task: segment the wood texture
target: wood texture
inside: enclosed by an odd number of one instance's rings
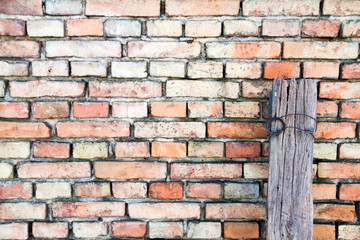
[[[316,118],[316,101],[317,93],[316,82],[312,80],[287,81],[274,78],[271,105],[272,117],[282,117],[287,127],[284,131],[278,135],[271,136],[270,141],[269,179],[268,186],[267,213],[267,240],[273,240],[288,239],[305,240],[312,239],[313,213],[312,190],[312,177],[313,147],[314,139],[312,135],[303,131],[288,127],[293,126],[302,129],[314,129],[316,124],[314,120],[306,116],[298,115],[283,116],[296,113],[305,114]],[[272,121],[270,130],[275,131],[281,129],[282,125],[280,121]]]

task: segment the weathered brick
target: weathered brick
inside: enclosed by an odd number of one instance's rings
[[[47,204],[43,203],[17,202],[19,203],[0,203],[0,219],[3,220],[20,220],[45,219],[46,217],[46,205]]]
[[[95,238],[102,237],[106,236],[108,232],[107,228],[107,224],[104,222],[73,222],[72,226],[72,230],[74,234],[75,237],[80,238]]]
[[[359,119],[360,117],[360,102],[343,102],[341,105],[341,112],[340,117],[342,118],[355,119]]]
[[[64,22],[60,20],[30,20],[28,21],[27,22],[27,34],[32,37],[64,37]]]
[[[105,201],[98,202],[54,202],[51,207],[54,217],[79,218],[88,218],[109,217],[120,217],[124,216],[125,212],[125,202]]]
[[[109,149],[108,143],[104,142],[82,142],[80,143],[73,143],[73,158],[88,159],[93,159],[106,158],[109,156],[108,147]]]
[[[149,222],[149,237],[152,238],[163,238],[167,239],[176,238],[182,238],[184,233],[183,224],[182,222]]]
[[[5,85],[5,81],[0,81],[0,97],[4,97],[5,96],[5,92],[6,86]]]
[[[134,82],[130,81],[123,82],[103,81],[91,81],[89,85],[89,93],[91,97],[124,97],[147,98],[158,97],[162,96],[162,87],[160,82],[148,81],[138,81]]]
[[[145,236],[147,228],[147,224],[146,222],[134,221],[123,221],[119,222],[112,222],[111,227],[113,236],[120,237],[136,237],[140,238]]]
[[[223,115],[223,105],[221,101],[189,101],[188,103],[188,107],[189,117],[192,118],[221,118]]]
[[[103,32],[104,32],[103,28],[103,24],[101,20],[99,19],[71,19],[66,21],[67,31],[67,35],[70,36],[103,36]]]
[[[153,182],[149,184],[149,198],[162,199],[179,199],[183,198],[183,183],[179,182]]]
[[[240,0],[203,0],[195,2],[191,0],[167,0],[166,5],[165,12],[166,16],[224,16],[222,15],[231,16],[237,16],[239,12],[240,4]]]
[[[200,204],[196,203],[185,203],[175,202],[169,203],[165,202],[149,203],[143,202],[145,203],[128,203],[128,209],[130,218],[145,219],[200,219]]]
[[[259,184],[257,183],[226,183],[224,187],[224,197],[227,199],[250,198],[258,198],[259,196]]]
[[[339,158],[344,159],[360,159],[360,143],[344,143],[340,145],[340,151]]]
[[[353,21],[345,21],[342,26],[342,37],[360,37],[360,21],[355,20]]]
[[[26,62],[0,61],[0,76],[28,76],[29,72],[28,69],[28,65],[30,65]]]
[[[69,66],[68,61],[33,61],[32,64],[32,75],[35,76],[41,77],[50,76],[69,76]]]
[[[43,15],[42,4],[42,0],[15,0],[11,1],[3,1],[0,7],[0,13],[12,15],[28,15],[39,16]]]
[[[150,65],[149,72],[150,70],[150,75],[154,77],[173,77],[184,78],[185,76],[185,62],[173,61],[150,61]]]
[[[117,0],[87,0],[85,14],[89,16],[93,15],[98,16],[131,16],[138,17],[143,16],[155,17],[160,15],[160,0],[135,1],[131,0],[121,0],[120,2]]]
[[[188,224],[187,237],[191,238],[200,239],[210,239],[221,238],[222,233],[221,229],[221,223],[219,222],[189,222]]]
[[[114,61],[112,62],[111,63],[111,75],[112,77],[121,78],[143,78],[147,77],[147,65],[145,61],[138,62],[134,62],[124,61],[122,62]]]
[[[35,142],[33,145],[33,151],[34,157],[45,158],[69,158],[70,156],[70,145],[69,143],[51,142]]]
[[[147,194],[147,184],[144,182],[113,182],[112,184],[112,188],[113,194],[115,198],[146,198]]]
[[[118,118],[143,118],[148,116],[147,102],[114,102],[112,105],[112,116]]]
[[[207,203],[205,210],[206,211],[205,218],[210,219],[264,219],[266,215],[266,209],[265,204],[261,203]]]
[[[265,62],[264,69],[264,78],[266,79],[283,78],[281,79],[292,78],[296,78],[300,77],[300,63],[298,62]]]
[[[340,21],[338,20],[304,20],[302,26],[302,37],[337,37],[339,32],[340,26]]]
[[[0,102],[0,118],[17,118],[24,119],[29,118],[29,103],[27,102]]]
[[[29,98],[38,97],[79,97],[84,95],[85,89],[85,82],[69,81],[59,81],[37,80],[30,81],[9,81],[10,87],[10,95],[13,97]]]
[[[77,62],[71,62],[71,76],[74,77],[94,76],[101,77],[106,77],[107,75],[107,63],[105,62],[79,62],[75,61]]]
[[[318,139],[334,139],[351,138],[355,138],[356,134],[356,123],[350,122],[318,122],[316,131],[315,136]]]
[[[242,164],[236,163],[172,163],[171,166],[171,178],[174,179],[221,179],[242,178]]]
[[[207,123],[208,127],[208,137],[213,138],[264,138],[267,136],[267,132],[265,126],[266,125],[262,123],[248,122],[209,122]]]
[[[353,222],[355,218],[355,206],[353,205],[328,204],[314,204],[314,219],[318,220],[329,221],[340,221]]]
[[[212,157],[210,158],[217,157],[223,157],[224,149],[224,144],[221,142],[201,142],[189,141],[188,144],[188,156],[195,157],[202,157],[200,158],[207,157]]]
[[[262,25],[262,36],[281,37],[294,37],[298,36],[299,32],[299,24],[300,24],[299,20],[263,20]]]
[[[349,64],[345,64],[341,66],[341,78],[344,79],[356,79],[360,78],[360,64],[356,63],[351,63]]]
[[[142,41],[129,41],[128,44],[128,57],[133,58],[167,58],[190,59],[195,59],[200,58],[201,44],[198,42],[186,43],[188,42],[174,42],[166,41],[168,42]]]
[[[221,35],[221,22],[219,21],[206,20],[204,21],[193,20],[191,21],[186,21],[185,24],[185,36],[192,37],[217,37]]]
[[[34,237],[39,238],[64,238],[68,237],[68,233],[69,229],[68,224],[67,222],[34,222],[32,226],[32,232]]]
[[[123,121],[65,121],[56,123],[56,128],[58,137],[65,138],[94,138],[115,137],[126,137],[130,135],[130,123]]]
[[[109,103],[107,102],[85,102],[75,101],[73,104],[73,113],[75,118],[105,118],[109,116]]]
[[[319,95],[320,98],[337,99],[353,99],[360,98],[360,82],[320,82]]]
[[[223,76],[223,64],[220,62],[189,62],[188,67],[188,76],[190,79],[209,78],[222,78]]]
[[[141,23],[140,21],[132,20],[125,20],[109,19],[104,22],[105,35],[109,37],[139,37],[141,34]]]
[[[169,158],[185,158],[186,156],[186,143],[184,142],[159,142],[157,141],[152,143],[151,153],[152,157]]]
[[[36,198],[39,199],[47,199],[66,198],[71,198],[71,184],[66,182],[46,182],[44,183],[36,183]]]
[[[116,158],[146,158],[150,156],[150,149],[149,142],[117,142],[115,146],[115,154]]]
[[[325,0],[323,4],[323,14],[325,15],[344,16],[350,16],[355,15],[355,16],[360,14],[360,6],[358,2],[357,1],[349,0]]]
[[[225,102],[225,117],[236,118],[258,118],[260,115],[260,106],[258,102]]]
[[[226,62],[226,73],[225,71],[226,78],[240,78],[257,79],[261,77],[262,71],[262,67],[261,63],[255,62]]]
[[[47,138],[51,137],[51,134],[50,129],[45,123],[35,122],[0,122],[0,138]]]
[[[268,163],[245,163],[244,166],[244,178],[251,179],[267,179],[268,177],[268,167],[269,169]]]
[[[91,176],[91,171],[89,162],[21,162],[17,167],[18,178],[85,178]]]
[[[314,183],[313,186],[313,199],[316,200],[321,200],[336,199],[336,184],[330,184]]]
[[[270,81],[243,81],[242,84],[242,96],[248,98],[267,98],[269,97],[272,90],[272,82]]]
[[[346,164],[345,162],[341,163],[321,162],[322,163],[318,163],[318,177],[320,178],[343,179],[360,179],[360,164],[348,162]]]
[[[78,15],[82,14],[82,1],[80,0],[60,0],[62,1],[54,0],[45,0],[45,10],[46,14],[53,15]]]
[[[360,231],[360,227],[357,225],[339,225],[338,228],[338,235],[339,239],[356,239],[359,237]]]
[[[259,142],[227,142],[226,145],[226,157],[229,158],[251,158],[260,157],[261,153],[261,143]]]
[[[339,63],[337,62],[304,62],[303,65],[303,77],[306,78],[320,78],[333,79],[337,79],[339,76]]]
[[[263,142],[262,145],[262,156],[269,156],[269,143],[267,142]]]
[[[251,20],[226,20],[222,23],[224,24],[224,35],[227,36],[258,36],[259,32],[259,28],[255,22]]]
[[[221,184],[217,183],[200,183],[188,182],[186,186],[186,196],[192,198],[207,198],[216,199],[221,198]]]
[[[25,21],[20,19],[1,19],[0,22],[0,35],[11,36],[24,36],[25,34]]]
[[[33,192],[32,185],[30,182],[5,182],[0,184],[0,199],[11,199],[24,198],[22,199],[30,198],[33,196]]]
[[[337,154],[337,144],[329,143],[316,143],[314,144],[313,157],[317,159],[336,160]]]
[[[323,224],[314,224],[313,227],[313,240],[335,240],[335,225]]]
[[[0,161],[0,179],[6,179],[13,178],[13,165],[12,165],[8,163],[1,163]]]
[[[147,35],[151,37],[180,37],[182,34],[182,25],[181,21],[167,20],[149,20],[151,21],[147,21],[146,25],[147,29]]]
[[[29,234],[28,232],[29,226],[28,228],[28,223],[2,223],[4,224],[0,224],[0,238],[3,239],[20,239],[18,240],[24,239],[28,239]]]
[[[292,41],[290,42],[284,42],[283,47],[283,58],[287,59],[292,58],[297,59],[301,58],[316,59],[356,59],[358,55],[359,45],[353,42],[325,42],[315,41],[311,42],[307,41]]]
[[[258,223],[250,222],[224,222],[224,236],[225,238],[236,239],[255,239],[260,237],[259,234],[259,227]]]
[[[69,103],[64,101],[61,101],[57,102],[33,102],[32,106],[33,116],[34,118],[41,119],[63,118],[66,118],[70,116],[70,110]],[[69,85],[73,87],[73,84]]]
[[[167,164],[163,162],[115,162],[97,161],[94,166],[95,170],[95,175],[97,178],[116,179],[136,179],[140,178],[147,179],[163,179],[166,177],[167,169],[166,170]]]
[[[341,184],[339,191],[339,199],[342,200],[358,201],[360,198],[360,185],[358,184]]]
[[[0,142],[0,159],[4,159],[21,158],[29,158],[30,156],[30,142]]]
[[[205,138],[205,124],[201,122],[134,122],[134,129],[135,127],[134,134],[135,138],[150,138],[154,137],[173,138]]]
[[[167,102],[163,101],[161,102],[157,102],[153,101],[152,103],[151,101],[151,115],[155,117],[164,117],[169,118],[174,117],[172,118],[181,117],[186,117],[186,102]]]
[[[1,40],[0,43],[0,57],[11,57],[20,58],[18,57],[25,58],[39,58],[40,56],[40,48],[41,44],[40,43],[36,41],[22,40]]]
[[[75,191],[75,196],[82,197],[89,197],[96,198],[109,197],[111,194],[110,187],[110,183],[102,182],[83,182],[81,183],[75,183],[74,187]]]

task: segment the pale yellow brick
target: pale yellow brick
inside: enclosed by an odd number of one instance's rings
[[[108,157],[108,144],[104,142],[84,142],[80,143],[74,143],[73,146],[73,158],[89,159],[100,158],[104,158]]]
[[[223,74],[223,64],[220,62],[190,62],[188,66],[188,77],[193,79],[204,78],[222,78]]]
[[[70,198],[71,196],[71,184],[66,182],[47,182],[45,183],[37,183],[36,186],[36,198],[41,199],[47,199],[66,198]]]
[[[4,179],[13,178],[13,165],[12,165],[8,163],[0,163],[0,179]]]
[[[30,155],[30,143],[28,142],[0,142],[0,159],[19,158],[28,158]]]
[[[43,76],[41,77],[48,76],[68,76],[69,74],[69,66],[68,61],[35,61],[33,62],[32,63],[32,75],[35,76]]]
[[[219,21],[187,21],[185,24],[185,36],[192,37],[217,37],[221,35],[221,22]]]
[[[182,34],[182,24],[180,21],[170,20],[153,20],[147,22],[147,35],[153,37],[180,37]]]
[[[150,75],[156,77],[173,77],[184,78],[185,74],[185,62],[167,61],[151,61],[150,64]]]
[[[29,20],[31,21],[27,21],[27,32],[29,36],[34,37],[63,37],[64,35],[64,22],[59,20]]]
[[[313,157],[317,159],[323,159],[332,160],[336,160],[337,154],[337,145],[332,143],[315,143],[314,146]]]
[[[188,225],[187,237],[189,238],[202,239],[214,239],[221,238],[221,223],[219,222],[190,222]]]
[[[0,97],[4,97],[5,95],[5,82],[4,81],[0,81]]]
[[[123,78],[142,78],[147,77],[146,61],[136,62],[121,62],[113,61],[111,64],[111,73],[112,77]]]
[[[71,62],[71,76],[76,77],[91,76],[106,77],[107,75],[107,63],[105,62]]]
[[[227,36],[256,36],[259,34],[258,27],[254,21],[246,20],[225,20],[224,23],[224,35]]]
[[[132,20],[106,20],[104,24],[105,31],[105,35],[109,37],[137,37],[141,35],[141,23],[140,21]]]

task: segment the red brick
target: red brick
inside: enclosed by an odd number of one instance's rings
[[[258,102],[249,102],[243,101],[241,102],[225,102],[225,117],[240,118],[258,118],[260,115],[260,107]]]
[[[348,63],[350,64],[345,64],[341,66],[341,78],[344,79],[356,79],[360,78],[360,64],[356,63]]]
[[[346,200],[355,201],[359,201],[360,197],[360,184],[343,184],[340,186],[339,195],[340,200]]]
[[[89,162],[21,162],[17,167],[18,178],[86,178],[91,176],[91,171]]]
[[[266,215],[266,209],[265,204],[261,203],[207,203],[205,209],[205,218],[208,219],[264,219]]]
[[[99,19],[71,19],[66,21],[67,31],[68,36],[103,36],[103,24],[101,20]]]
[[[0,118],[29,118],[29,103],[27,102],[0,102]]]
[[[226,145],[226,157],[229,158],[251,158],[260,157],[261,153],[261,143],[259,142],[227,142]]]
[[[80,15],[83,13],[82,8],[82,1],[80,0],[63,0],[59,1],[55,0],[46,0],[45,3],[45,12],[49,15]]]
[[[85,182],[83,183],[75,183],[74,187],[75,191],[75,196],[82,197],[90,197],[95,198],[108,197],[111,195],[110,190],[110,183],[96,182]]]
[[[343,102],[341,105],[341,112],[340,117],[342,118],[355,119],[359,119],[360,117],[360,102]]]
[[[146,41],[129,41],[128,44],[128,57],[133,58],[168,58],[191,59],[195,59],[200,58],[201,44],[198,42],[186,43],[188,42],[158,42],[152,41],[154,42]],[[163,51],[159,51],[160,48]]]
[[[243,81],[242,84],[242,96],[248,98],[267,98],[269,97],[272,90],[272,82],[270,81]]]
[[[245,163],[244,166],[244,174],[243,172],[244,178],[251,179],[264,179],[268,178],[268,167],[269,169],[268,163]]]
[[[85,14],[89,16],[93,15],[98,16],[132,16],[136,17],[145,16],[153,17],[160,16],[160,0],[151,0],[141,1],[123,0],[117,1],[119,0],[87,0]]]
[[[318,139],[340,139],[351,138],[355,138],[356,134],[356,123],[350,122],[318,122],[315,137]]]
[[[42,4],[42,0],[14,0],[10,1],[2,1],[0,7],[0,13],[12,15],[28,15],[39,16],[43,15]]]
[[[335,240],[335,225],[321,224],[314,224],[313,227],[313,240]]]
[[[57,202],[53,203],[51,207],[54,217],[75,218],[88,218],[109,217],[120,217],[124,216],[125,212],[125,202],[105,201],[99,202]]]
[[[302,37],[337,37],[339,32],[340,26],[340,21],[338,20],[304,20],[302,26]]]
[[[340,152],[339,158],[344,159],[360,159],[360,143],[344,143],[340,145]]]
[[[58,60],[54,61],[33,61],[32,64],[32,75],[35,76],[41,77],[52,76],[56,77],[59,76],[69,76],[69,66],[68,61]]]
[[[154,182],[149,184],[149,198],[164,199],[179,199],[183,198],[183,183],[179,182]]]
[[[360,179],[360,164],[348,162],[346,164],[345,162],[341,163],[321,162],[322,163],[318,163],[318,177],[321,178],[342,179]]]
[[[41,44],[40,43],[35,41],[21,40],[17,41],[13,40],[1,40],[0,43],[0,57],[29,58],[36,58],[40,57],[40,48]]]
[[[194,219],[192,218],[200,219],[200,204],[196,203],[188,203],[174,202],[170,203],[164,202],[158,202],[156,203],[129,203],[128,208],[130,218],[145,219]]]
[[[151,152],[152,157],[171,158],[185,158],[186,156],[186,143],[182,142],[152,142],[152,154]]]
[[[316,220],[331,221],[340,221],[353,222],[355,219],[355,206],[353,205],[328,204],[314,204],[314,219]]]
[[[224,236],[225,238],[236,239],[252,239],[259,238],[259,227],[258,223],[248,222],[225,222],[224,225]]]
[[[136,179],[140,178],[149,179],[164,179],[166,176],[167,168],[166,170],[167,164],[163,162],[115,162],[97,161],[94,166],[95,170],[95,174],[97,178],[116,179]]]
[[[135,130],[134,134],[136,138],[149,138],[153,137],[174,138],[205,138],[205,124],[201,122],[135,122],[134,125]]]
[[[219,157],[223,157],[224,153],[224,143],[222,142],[201,142],[189,141],[188,144],[188,156],[193,157],[197,157],[206,158],[206,157],[210,158]]]
[[[298,78],[300,75],[300,63],[296,62],[265,62],[264,71],[264,79],[283,78],[281,79],[290,78]]]
[[[24,20],[16,19],[1,19],[0,22],[0,35],[13,36],[24,36],[25,34],[25,22]]]
[[[313,186],[313,199],[316,200],[323,200],[336,199],[336,184],[330,184],[314,183]]]
[[[0,203],[0,219],[3,220],[20,220],[45,219],[46,217],[46,205],[47,204],[43,203],[17,202],[19,203]]]
[[[83,82],[71,81],[73,82],[67,81],[59,81],[37,80],[31,81],[10,81],[10,93],[11,97],[31,98],[36,97],[79,97],[85,95],[85,83]]]
[[[33,114],[34,118],[41,119],[63,118],[66,118],[70,116],[70,110],[68,102],[63,101],[61,102],[34,102],[32,105]]]
[[[150,151],[149,142],[117,142],[115,146],[115,154],[116,158],[146,158],[150,156]]]
[[[330,101],[321,101],[317,102],[317,117],[322,117],[324,118],[329,117],[336,118],[338,115],[338,106],[336,102]]]
[[[108,117],[109,115],[109,103],[107,102],[83,102],[75,101],[73,104],[74,117],[79,118],[101,118]]]
[[[174,179],[221,179],[242,178],[242,164],[234,163],[172,163],[171,166],[171,178]]]
[[[164,102],[151,102],[151,115],[155,117],[165,117],[169,118],[174,117],[174,118],[179,117],[186,117],[186,102],[166,102],[162,101]]]
[[[265,129],[265,124],[261,123],[239,122],[209,122],[207,123],[208,131],[208,137],[213,138],[266,138],[267,134],[266,127]]]
[[[8,61],[7,61],[0,61],[0,76],[27,76],[29,75],[29,71],[28,69],[29,63],[27,62]]]
[[[50,129],[45,123],[33,122],[0,122],[0,138],[47,138],[51,137],[51,134]]]
[[[32,232],[34,237],[39,238],[64,238],[68,237],[68,232],[69,228],[67,222],[34,222],[32,226]]]
[[[221,198],[221,184],[217,183],[198,183],[188,182],[186,186],[186,196],[190,198],[205,198],[216,199]]]
[[[72,226],[72,230],[74,234],[75,237],[80,238],[95,238],[102,237],[106,236],[108,232],[107,227],[107,223],[105,222],[73,222]]]
[[[339,76],[339,63],[335,62],[304,62],[303,65],[303,77],[306,78],[318,78],[333,79],[337,79]]]
[[[22,198],[27,199],[25,198],[30,198],[33,196],[33,192],[32,185],[30,182],[5,182],[0,184],[0,199],[11,199]]]
[[[299,28],[299,24],[300,24],[299,20],[263,20],[262,25],[262,35],[264,36],[279,37],[293,37],[298,36]]]
[[[319,96],[320,98],[337,99],[353,99],[360,98],[360,82],[320,82]]]
[[[342,28],[342,37],[360,37],[360,22],[356,20],[351,20],[343,23]]]
[[[148,116],[148,111],[147,102],[113,102],[112,107],[112,116],[118,118],[143,118]]]
[[[129,199],[136,198],[146,198],[147,196],[147,183],[143,182],[113,182],[112,184],[112,188],[113,194],[115,198],[125,198]]]
[[[240,78],[257,79],[261,77],[262,71],[262,64],[257,62],[226,62],[226,73],[225,71],[226,78]]]
[[[28,232],[29,226],[28,228],[28,223],[4,223],[0,225],[0,238],[3,239],[20,239],[18,240],[24,239],[28,239],[29,234]]]
[[[123,121],[64,121],[56,124],[56,128],[58,137],[65,138],[94,138],[115,137],[126,137],[130,135],[130,123]]]
[[[239,12],[240,0],[200,0],[195,2],[191,0],[167,0],[165,12],[166,16],[224,16],[222,15],[229,16],[237,16]]]
[[[48,142],[37,142],[33,144],[34,157],[45,158],[69,158],[70,156],[70,144],[68,143]]]
[[[323,14],[325,15],[344,16],[352,16],[352,15],[356,16],[360,14],[360,6],[358,2],[357,1],[349,0],[325,0],[323,4]]]
[[[134,221],[124,221],[120,222],[112,222],[111,226],[112,230],[112,235],[116,237],[127,237],[140,238],[145,237],[146,232],[147,228],[147,224],[146,222]]]

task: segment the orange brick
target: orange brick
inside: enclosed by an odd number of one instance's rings
[[[107,197],[111,195],[110,188],[110,183],[96,182],[89,182],[87,183],[75,183],[74,187],[75,191],[75,196],[82,197],[95,197],[93,198]]]
[[[179,199],[183,198],[183,184],[180,182],[154,182],[149,184],[149,198],[164,199]]]
[[[165,117],[169,118],[174,117],[174,118],[179,117],[186,117],[186,102],[151,102],[151,112],[152,116],[157,117]]]
[[[266,215],[266,208],[265,204],[261,203],[207,203],[205,209],[206,212],[205,217],[207,219],[264,219]]]
[[[51,137],[51,134],[50,129],[45,123],[35,122],[0,122],[0,138],[47,138]]]
[[[356,63],[348,63],[350,64],[345,64],[341,66],[341,78],[344,79],[356,79],[360,78],[360,64]]]
[[[239,122],[209,122],[207,123],[208,127],[208,137],[213,138],[264,138],[267,136],[267,132],[265,126],[265,124],[261,123]]]
[[[316,220],[331,221],[338,221],[353,222],[355,219],[355,206],[353,205],[328,204],[314,204],[314,219]]]
[[[28,231],[29,228],[28,223],[4,223],[0,225],[0,238],[3,239],[28,239],[29,234]]]
[[[356,123],[348,122],[318,122],[315,137],[318,139],[330,139],[355,138],[356,131],[355,133],[356,126]]]
[[[262,156],[269,156],[269,143],[267,142],[263,143],[262,144]]]
[[[117,142],[115,146],[115,154],[116,158],[145,158],[150,156],[150,151],[149,142]]]
[[[336,184],[330,184],[314,183],[313,186],[313,199],[316,200],[321,200],[336,199]]]
[[[223,116],[223,105],[221,101],[189,101],[188,103],[189,117],[192,118],[218,118]]]
[[[67,20],[66,22],[67,28],[67,32],[68,36],[103,36],[103,24],[101,20],[99,19],[75,19],[71,20]]]
[[[143,182],[113,182],[112,184],[112,188],[113,194],[115,198],[131,198],[129,199],[136,198],[146,198],[147,196],[147,183]]]
[[[302,29],[302,37],[337,37],[339,32],[340,26],[340,21],[338,20],[306,20],[303,22]]]
[[[33,195],[33,187],[31,183],[29,182],[6,182],[0,184],[0,199],[9,199],[24,198],[22,199],[31,198]]]
[[[259,227],[258,223],[246,222],[224,222],[224,236],[225,238],[236,239],[252,239],[259,238]]]
[[[344,143],[340,145],[340,153],[339,158],[344,159],[360,159],[360,143]]]
[[[270,81],[243,81],[242,84],[242,96],[246,98],[267,98],[269,97],[272,90],[272,82]]]
[[[336,163],[326,162],[322,162],[318,164],[318,177],[321,178],[343,179],[360,179],[360,164],[347,162],[348,163]]]
[[[83,102],[75,101],[73,104],[74,117],[79,118],[101,118],[108,117],[109,115],[109,103],[107,102]]]
[[[160,0],[150,0],[138,2],[135,2],[131,0],[121,0],[121,3],[117,0],[88,0],[86,5],[85,14],[88,16],[94,15],[96,16],[100,15],[101,16],[132,16],[136,17],[145,16],[153,17],[160,16]]]
[[[216,199],[221,198],[221,184],[217,183],[200,183],[188,182],[186,186],[186,196],[190,198],[205,198]]]
[[[69,143],[49,142],[37,142],[33,144],[34,157],[45,158],[69,158],[70,156],[70,145]]]
[[[323,14],[325,15],[344,16],[360,15],[360,7],[358,3],[352,0],[326,0],[324,1]]]
[[[321,224],[314,224],[313,227],[313,240],[335,240],[335,225]]]
[[[1,19],[0,22],[0,35],[11,36],[24,36],[25,34],[25,22],[24,20],[16,19]]]
[[[337,99],[353,99],[360,98],[360,82],[320,82],[319,96],[320,98]]]
[[[5,1],[0,7],[0,13],[6,14],[17,15],[28,15],[39,16],[43,15],[42,5],[42,1],[40,0],[16,0],[12,1]]]
[[[29,116],[29,103],[27,102],[0,102],[0,118],[28,118]]]
[[[41,119],[64,118],[66,118],[70,116],[70,110],[68,102],[34,102],[32,105],[33,114],[34,118]]]
[[[145,236],[147,228],[147,223],[145,222],[135,221],[123,221],[121,222],[112,222],[111,226],[112,230],[112,235],[116,237],[129,237],[140,238]]]
[[[317,104],[317,117],[321,117],[325,118],[327,117],[336,118],[338,115],[338,106],[336,102],[330,101],[318,101]]]
[[[304,62],[303,65],[303,74],[304,78],[316,78],[333,79],[337,79],[339,76],[339,63],[335,62]]]
[[[285,79],[288,78],[298,78],[300,75],[300,63],[296,62],[265,62],[264,71],[264,78],[268,79],[279,78]]]
[[[225,15],[232,16],[237,16],[239,11],[240,4],[240,0],[200,0],[195,2],[191,0],[181,0],[183,1],[175,0],[168,0],[166,3],[166,10],[165,14],[168,16],[221,16]]]
[[[46,217],[46,204],[44,203],[38,203],[22,202],[18,202],[16,203],[0,203],[0,219],[3,220],[26,220],[45,219]]]
[[[341,184],[339,192],[339,196],[340,200],[344,200],[357,201],[360,199],[360,184]]]
[[[32,232],[34,237],[39,238],[64,238],[68,237],[68,229],[69,231],[68,223],[66,222],[34,222],[32,226]]]
[[[234,163],[172,163],[171,166],[171,178],[174,179],[221,179],[242,178],[242,164]]]
[[[173,158],[182,158],[186,157],[186,143],[182,142],[152,142],[152,151],[151,155],[154,157]]]
[[[298,36],[299,28],[299,24],[300,24],[299,20],[263,20],[262,25],[262,35],[264,36],[279,37],[293,37]]]
[[[242,102],[225,102],[225,117],[242,118],[258,118],[260,115],[260,107],[258,102],[248,102],[244,101]]]
[[[226,157],[229,158],[251,158],[260,157],[261,153],[261,143],[259,142],[227,142],[226,145]]]

